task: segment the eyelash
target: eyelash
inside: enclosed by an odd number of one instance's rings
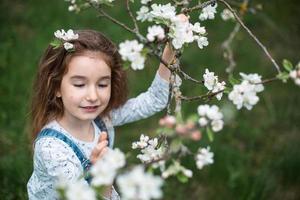
[[[98,85],[100,88],[104,88],[108,86],[107,84],[100,84]],[[74,84],[75,87],[79,87],[80,88],[84,86],[84,84]]]

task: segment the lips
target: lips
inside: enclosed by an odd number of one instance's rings
[[[80,108],[84,109],[86,112],[95,112],[98,108],[100,106],[84,106]]]

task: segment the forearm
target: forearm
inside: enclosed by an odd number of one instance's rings
[[[166,62],[166,64],[170,64],[173,60],[175,55],[175,53],[171,44],[169,43],[167,43],[164,49],[163,56],[162,55],[162,60]],[[158,71],[160,76],[164,79],[164,80],[169,81],[169,80],[171,73],[169,69],[162,63],[160,63]]]

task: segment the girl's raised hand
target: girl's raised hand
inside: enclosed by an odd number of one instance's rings
[[[90,158],[91,163],[93,164],[102,157],[103,157],[103,155],[107,152],[108,148],[108,141],[107,139],[108,137],[106,132],[101,132],[100,136],[98,140],[98,142],[94,149],[92,150]]]

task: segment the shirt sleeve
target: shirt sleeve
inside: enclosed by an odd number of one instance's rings
[[[111,114],[112,122],[114,126],[117,126],[131,122],[136,121],[140,119],[146,118],[160,111],[166,107],[168,101],[169,91],[169,84],[167,81],[160,77],[159,73],[157,72],[153,81],[151,85],[146,92],[142,93],[136,97],[128,100],[124,105],[119,108],[112,111]]]

